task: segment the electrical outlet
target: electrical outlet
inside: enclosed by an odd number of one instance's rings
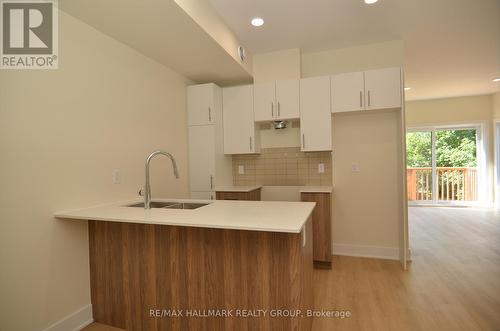
[[[243,174],[245,173],[244,168],[244,166],[243,165],[239,165],[238,168],[238,174],[242,175]]]
[[[322,174],[323,172],[324,174],[325,170],[324,163],[319,163],[318,166],[318,173]]]
[[[360,167],[358,162],[352,162],[351,167],[351,171],[354,173],[359,173],[360,171]]]
[[[120,169],[113,169],[112,174],[112,180],[113,184],[120,184],[121,182],[121,173]]]

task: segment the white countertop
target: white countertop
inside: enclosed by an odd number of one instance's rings
[[[103,205],[70,211],[55,212],[55,218],[64,219],[91,220],[166,225],[211,228],[273,232],[300,233],[304,225],[311,214],[315,205],[315,202],[236,201],[219,200],[213,201],[177,199],[154,199],[153,201],[192,202],[210,203],[206,206],[191,210],[155,208],[147,210],[141,207],[126,207],[126,205],[143,202],[142,198],[128,201]]]
[[[249,192],[263,187],[263,185],[255,185],[253,186],[224,186],[218,187],[217,186],[216,191],[223,192]],[[334,190],[332,186],[300,186],[299,188],[299,192],[310,193],[330,193]]]
[[[333,187],[331,186],[305,186],[300,188],[300,192],[303,193],[330,193],[333,191]]]
[[[221,192],[250,192],[261,188],[263,186],[261,185],[255,185],[253,186],[226,186],[216,187],[216,191]]]

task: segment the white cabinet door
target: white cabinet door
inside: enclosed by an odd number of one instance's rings
[[[215,117],[217,93],[221,93],[219,87],[211,83],[210,84],[206,84],[190,86],[187,87],[187,101],[188,123],[189,126],[196,125],[203,125],[214,124]]]
[[[365,106],[364,85],[364,76],[363,72],[355,72],[351,73],[345,73],[331,76],[331,99],[332,107],[331,109],[332,113],[364,110]]]
[[[214,189],[215,177],[215,127],[212,125],[203,125],[201,126],[192,126],[188,128],[189,142],[189,160],[190,182],[190,191],[210,191]]]
[[[269,121],[273,120],[276,116],[277,112],[275,100],[275,82],[270,83],[256,84],[254,86],[254,115],[255,121]]]
[[[373,109],[396,108],[401,107],[401,70],[398,66],[394,68],[386,68],[384,69],[365,71],[365,78],[366,109]]]
[[[253,85],[243,86],[229,87],[223,89],[223,112],[224,134],[224,154],[245,154],[256,152],[255,136],[256,132],[255,127],[253,107]]]
[[[190,195],[191,199],[204,200],[215,200],[216,193],[214,192],[193,191],[191,191]]]
[[[294,119],[300,117],[299,106],[299,80],[284,80],[280,81],[276,81],[276,100],[275,119]]]
[[[301,79],[300,84],[300,122],[302,145],[301,151],[327,151],[332,149],[332,135],[330,103],[330,76],[317,77]]]

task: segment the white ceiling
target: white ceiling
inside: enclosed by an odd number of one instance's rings
[[[59,4],[60,9],[155,60],[162,63],[192,80],[199,83],[208,82],[215,82],[221,85],[227,85],[252,81],[252,76],[238,63],[204,30],[181,8],[172,0],[61,0]]]
[[[381,0],[373,5],[367,5],[361,0],[209,0],[222,17],[247,48],[256,53],[292,48],[300,48],[305,52],[334,49],[400,39],[405,42],[406,85],[412,88],[407,94],[407,99],[426,99],[490,93],[500,90],[500,83],[493,83],[492,78],[500,76],[500,0]],[[258,28],[252,27],[249,22],[254,15],[264,17],[265,25]]]

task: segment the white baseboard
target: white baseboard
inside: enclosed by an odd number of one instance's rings
[[[396,260],[400,260],[399,252],[399,248],[359,245],[341,244],[333,243],[332,248],[332,254],[335,255],[362,257],[374,258]]]
[[[89,304],[74,312],[57,322],[42,331],[78,331],[82,329],[93,322],[92,307],[93,305]]]

